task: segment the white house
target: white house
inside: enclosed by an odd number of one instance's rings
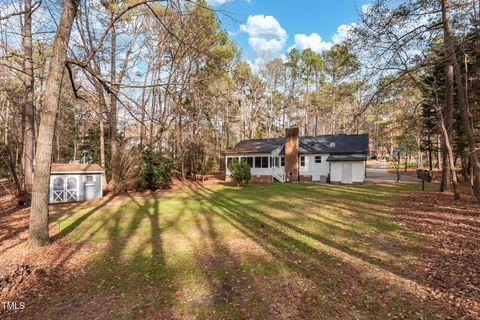
[[[242,140],[236,146],[225,153],[226,171],[226,180],[230,179],[229,167],[232,161],[245,161],[251,166],[252,182],[264,182],[313,181],[348,184],[363,183],[366,175],[366,163],[368,152],[368,134],[350,135],[299,136],[298,128],[288,128],[286,132],[286,138],[258,139]]]

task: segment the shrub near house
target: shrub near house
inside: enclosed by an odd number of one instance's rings
[[[233,179],[237,181],[238,184],[243,183],[248,183],[251,179],[251,169],[250,165],[246,162],[245,161],[242,161],[238,162],[233,162],[231,163],[229,168],[230,170],[230,174]]]

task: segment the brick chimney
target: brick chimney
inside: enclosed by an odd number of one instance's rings
[[[286,181],[299,181],[299,167],[298,163],[299,159],[298,157],[299,147],[299,128],[287,128],[285,132],[285,169]]]

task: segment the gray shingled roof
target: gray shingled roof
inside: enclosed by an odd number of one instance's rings
[[[344,154],[340,155],[330,155],[327,159],[327,161],[331,162],[334,161],[366,161],[367,159],[367,155],[365,154]]]
[[[231,149],[226,152],[228,154],[257,153],[270,153],[276,149],[284,145],[286,139],[282,138],[272,138],[270,139],[260,139],[240,140],[235,147]]]
[[[360,134],[358,135],[335,135],[313,136],[304,136],[299,138],[299,153],[302,154],[328,153],[333,154],[346,154],[359,153],[368,154],[368,134]],[[242,140],[233,148],[225,152],[229,154],[258,153],[270,153],[277,148],[282,147],[281,154],[284,154],[284,150],[285,138],[273,138],[271,139],[260,139]]]

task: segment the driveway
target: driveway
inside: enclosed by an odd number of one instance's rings
[[[381,162],[373,162],[368,164],[366,179],[367,182],[377,183],[382,182],[396,182],[396,174],[388,173],[388,168],[389,164]],[[400,178],[400,182],[407,182],[411,183],[420,181],[419,179],[406,175],[402,175],[402,172],[400,172],[401,176]]]

